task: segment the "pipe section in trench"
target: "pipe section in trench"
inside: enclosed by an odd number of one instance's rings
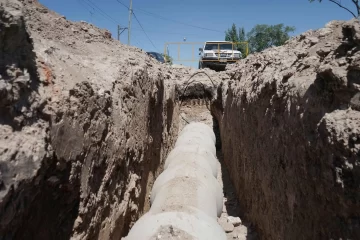
[[[187,125],[180,133],[174,148],[170,153],[165,161],[164,170],[156,180],[153,186],[150,199],[151,205],[149,212],[142,216],[134,225],[125,239],[130,240],[171,239],[176,236],[182,239],[215,240],[226,240],[226,235],[224,231],[217,221],[217,217],[221,215],[223,204],[221,187],[216,178],[217,175],[218,161],[216,157],[215,139],[215,135],[212,129],[206,124],[194,122]]]

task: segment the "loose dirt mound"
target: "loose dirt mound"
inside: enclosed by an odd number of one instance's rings
[[[324,28],[317,31],[309,31],[291,40],[284,46],[269,49],[261,53],[251,55],[246,59],[229,69],[230,81],[223,84],[219,89],[218,99],[213,103],[213,111],[220,123],[220,128],[224,158],[236,187],[239,199],[252,223],[256,223],[264,239],[360,239],[359,221],[360,217],[360,114],[359,110],[360,72],[360,24],[356,20],[349,22],[331,22]]]

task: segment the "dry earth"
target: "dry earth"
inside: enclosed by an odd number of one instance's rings
[[[251,55],[228,70],[231,80],[222,84],[218,91],[217,99],[212,106],[213,112],[219,122],[224,159],[235,186],[240,202],[246,211],[246,217],[257,225],[260,235],[265,239],[360,239],[360,114],[358,105],[360,88],[360,24],[358,20],[347,22],[331,21],[325,28],[304,33],[290,40],[285,46],[271,48],[261,53]]]
[[[150,207],[147,198],[155,177],[161,172],[162,164],[178,133],[179,113],[177,89],[182,89],[181,83],[186,82],[195,71],[189,68],[173,68],[160,64],[139,49],[123,45],[111,38],[110,33],[85,22],[72,22],[44,7],[36,1],[30,0],[16,1],[0,0],[0,94],[0,239],[98,239],[117,239],[126,235],[131,225]],[[195,83],[196,95],[214,91],[215,86],[198,89]],[[198,74],[194,79],[202,82],[204,77]],[[213,71],[209,71],[208,75],[218,75]]]
[[[222,163],[218,179],[224,185],[224,212],[219,222],[228,233],[229,239],[288,239],[360,239],[360,173],[359,168],[360,160],[360,23],[355,20],[348,22],[332,22],[322,29],[307,32],[291,40],[285,45],[252,55],[221,73],[208,70],[200,71],[184,67],[171,67],[158,63],[139,49],[123,45],[111,38],[110,33],[85,22],[72,22],[44,7],[34,0],[0,0],[0,240],[17,239],[120,239],[126,235],[134,222],[149,209],[148,195],[155,178],[161,173],[164,160],[171,149],[179,131],[187,121],[198,120],[213,126],[221,138],[221,151],[218,156]],[[170,230],[165,227],[162,231],[164,236],[176,234],[187,235],[176,229]],[[211,115],[206,106],[207,99],[211,99]]]

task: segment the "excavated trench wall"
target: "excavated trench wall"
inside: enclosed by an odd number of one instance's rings
[[[119,239],[127,234],[131,226],[149,207],[147,199],[153,182],[161,170],[164,159],[171,148],[178,131],[178,107],[174,87],[164,85],[165,78],[160,69],[151,68],[150,64],[133,64],[127,69],[121,69],[109,89],[99,88],[95,83],[81,82],[72,87],[72,82],[79,82],[74,75],[69,74],[76,67],[62,59],[62,69],[54,66],[43,68],[47,61],[38,59],[44,53],[34,46],[68,43],[62,40],[51,41],[43,37],[39,41],[32,29],[42,14],[53,18],[52,13],[40,5],[26,5],[31,14],[24,16],[23,4],[16,1],[0,1],[0,202],[0,239]],[[69,89],[68,94],[54,96],[54,80],[58,85]],[[98,39],[104,44],[112,44],[118,47],[121,54],[127,51],[120,49],[120,44],[116,45],[99,31]],[[69,73],[68,85],[61,83],[55,76],[59,77]],[[52,59],[58,60],[58,56],[51,54]],[[58,21],[66,20],[55,15]]]
[[[236,188],[239,200],[247,219],[256,225],[263,239],[360,239],[360,114],[359,110],[360,84],[359,77],[360,67],[360,23],[355,20],[350,22],[332,22],[322,29],[305,33],[289,41],[285,46],[272,48],[261,53],[252,55],[229,70],[232,79],[219,87],[217,99],[213,102],[212,110],[219,123],[224,159]]]
[[[172,80],[184,77],[184,70],[172,70],[162,67],[139,50],[121,45],[110,38],[108,33],[85,23],[72,23],[31,0],[0,1],[0,239],[119,239],[127,234],[132,224],[151,207],[146,199],[178,132],[179,108]],[[212,105],[212,111],[219,124],[224,159],[234,183],[243,211],[248,219],[256,225],[263,239],[360,239],[359,167],[360,149],[360,81],[360,25],[358,21],[346,22],[332,22],[324,29],[305,33],[288,42],[285,46],[271,49],[250,56],[225,73],[211,77],[222,81]],[[214,83],[198,83],[186,97],[202,98],[215,95],[202,94],[214,88]],[[180,90],[188,86],[183,83]]]
[[[145,77],[141,77],[125,88],[115,83],[112,95],[98,96],[85,84],[72,91],[68,103],[68,110],[59,114],[63,117],[54,118],[50,131],[54,153],[61,162],[67,162],[71,161],[73,178],[77,178],[80,189],[80,196],[79,212],[74,227],[75,236],[86,234],[86,238],[113,239],[126,235],[130,226],[142,213],[147,211],[149,207],[147,197],[151,190],[150,186],[161,171],[163,161],[173,142],[173,136],[176,136],[177,128],[176,106],[173,96],[165,96],[163,83],[161,79],[153,81]],[[137,85],[138,81],[143,81],[142,88]],[[138,76],[145,76],[144,72]],[[165,97],[169,97],[166,102]]]

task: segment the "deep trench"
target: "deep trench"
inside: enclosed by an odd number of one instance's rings
[[[221,215],[218,219],[218,223],[222,226],[227,235],[227,239],[240,239],[255,240],[259,238],[256,231],[254,225],[246,221],[246,217],[240,203],[239,203],[235,188],[230,177],[229,173],[223,158],[221,135],[218,121],[211,113],[209,103],[204,99],[197,98],[193,99],[184,99],[180,105],[179,133],[184,126],[191,122],[202,122],[212,127],[216,137],[216,156],[219,161],[218,175],[217,178],[223,190],[223,211]],[[230,232],[229,225],[225,226],[223,225],[222,220],[226,220],[229,217],[239,217],[242,223],[238,226],[234,226]],[[152,181],[148,187],[151,189],[154,182]],[[149,207],[150,205],[149,199],[144,199],[145,203],[147,200]],[[158,170],[162,171],[162,165]],[[141,198],[140,201],[144,201]],[[124,224],[130,224],[129,222]],[[125,235],[121,237],[127,237]]]
[[[254,224],[251,223],[246,220],[245,212],[238,200],[237,194],[226,165],[223,158],[222,143],[219,124],[215,116],[211,113],[209,101],[203,98],[188,98],[183,100],[180,108],[179,129],[179,133],[184,126],[193,121],[198,122],[202,122],[212,127],[216,137],[216,156],[219,161],[218,180],[223,190],[223,199],[224,203],[223,208],[223,213],[218,219],[219,224],[223,227],[228,239],[240,239],[255,240],[259,238]],[[228,216],[235,217],[239,217],[242,223],[239,226],[235,226],[232,231],[222,224],[222,220],[226,220]],[[231,159],[227,160],[231,162]]]

